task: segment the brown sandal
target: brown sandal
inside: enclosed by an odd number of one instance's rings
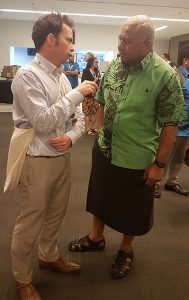
[[[96,134],[92,131],[94,130],[89,129],[91,130],[86,131],[86,134],[89,135],[94,135]]]
[[[69,247],[68,247],[70,251],[75,252],[83,252],[98,251],[103,250],[105,246],[105,239],[100,240],[102,241],[95,242],[90,239],[89,234],[84,237],[75,240],[70,242]]]

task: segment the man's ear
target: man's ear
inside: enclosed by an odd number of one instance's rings
[[[56,43],[56,39],[54,35],[51,33],[47,36],[46,40],[47,44],[51,47],[54,47]]]
[[[147,49],[152,49],[153,45],[153,43],[151,39],[146,39],[145,42],[144,42]]]

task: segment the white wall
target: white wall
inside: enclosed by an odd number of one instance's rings
[[[2,69],[4,65],[9,65],[10,63],[10,59],[9,48],[10,46],[27,47],[33,47],[33,43],[31,37],[31,33],[33,22],[18,21],[0,20],[0,34],[1,38],[0,47],[0,70]]]
[[[117,51],[117,47],[118,35],[120,28],[119,26],[111,26],[80,24],[76,24],[76,31],[75,38],[76,40],[75,49],[80,50],[86,50],[84,49],[93,50],[110,50],[114,51],[116,56]],[[1,39],[0,44],[0,72],[4,65],[9,65],[10,61],[9,46],[28,47],[33,47],[33,43],[31,37],[33,22],[29,21],[0,20],[0,35]],[[169,40],[157,40],[155,44],[155,51],[160,54],[168,51]]]
[[[158,53],[156,54],[162,55],[160,54],[164,53],[168,52],[169,46],[169,40],[157,40],[159,39],[155,40],[154,50]]]
[[[95,50],[111,50],[117,53],[117,46],[119,27],[117,26],[110,26],[82,24],[76,24],[75,43],[74,48],[80,50],[84,49]]]

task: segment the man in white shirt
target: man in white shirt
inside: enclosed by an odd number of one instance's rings
[[[32,38],[38,53],[32,62],[19,69],[12,83],[13,101],[13,118],[15,127],[28,128],[34,127],[35,134],[27,152],[19,184],[20,200],[20,213],[16,221],[12,242],[12,260],[14,276],[21,300],[41,300],[40,296],[32,284],[32,277],[31,258],[34,245],[38,239],[39,267],[46,270],[62,272],[76,272],[80,270],[79,264],[65,262],[60,256],[57,246],[58,231],[66,211],[70,193],[70,179],[71,173],[70,150],[82,134],[84,127],[83,115],[78,106],[87,94],[96,94],[97,86],[94,82],[85,81],[72,91],[69,81],[62,72],[62,66],[67,60],[73,51],[72,44],[73,37],[72,32],[72,22],[68,17],[53,13],[39,18],[33,27]],[[77,121],[73,120],[74,115]]]

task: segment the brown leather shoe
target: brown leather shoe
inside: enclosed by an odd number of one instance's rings
[[[67,273],[71,273],[80,271],[80,265],[71,262],[67,262],[60,257],[54,262],[50,262],[44,261],[40,259],[39,260],[39,267],[42,269],[49,271],[58,272]]]
[[[16,282],[16,287],[18,291],[19,295],[19,299],[22,300],[42,300],[40,296],[36,290],[34,288],[32,284],[27,284]]]

